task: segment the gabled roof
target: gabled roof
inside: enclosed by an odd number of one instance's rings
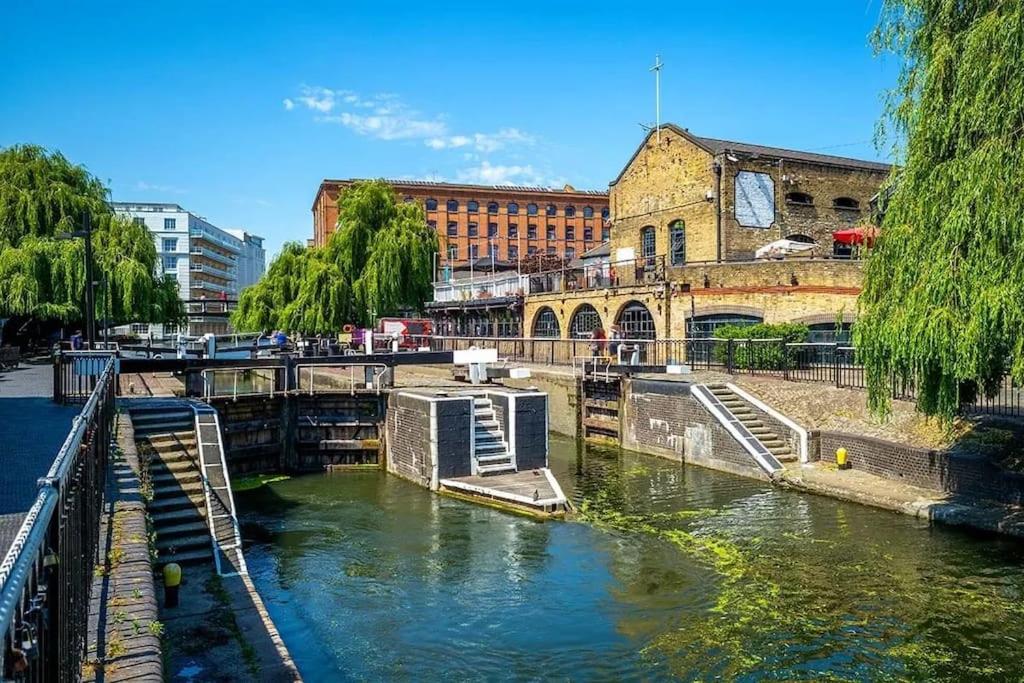
[[[662,128],[667,129],[684,138],[713,155],[728,153],[784,159],[849,169],[886,172],[892,168],[890,164],[831,155],[821,154],[726,140],[696,136],[685,129],[671,123],[665,123]],[[637,157],[655,131],[651,130],[644,139],[615,179],[609,185],[614,185],[621,179],[625,172]]]

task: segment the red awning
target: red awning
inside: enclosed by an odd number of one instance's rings
[[[858,227],[832,232],[834,241],[844,244],[853,245],[858,245],[865,244],[870,248],[873,244],[878,234],[878,229],[873,226],[856,226]]]

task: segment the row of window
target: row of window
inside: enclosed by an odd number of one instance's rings
[[[542,253],[552,256],[559,255],[555,246],[548,246],[543,253],[536,246],[528,246],[526,252],[526,256],[533,256]],[[449,245],[447,249],[448,260],[452,262],[460,260],[460,248],[456,245]],[[520,257],[520,252],[517,245],[509,245],[506,252],[508,261],[517,261]],[[471,244],[468,248],[467,258],[472,259],[480,258],[481,252],[480,245]],[[562,254],[564,258],[570,260],[576,257],[576,249],[572,247],[566,247]],[[491,244],[488,254],[496,260],[500,258],[499,245]]]
[[[451,212],[457,212],[461,206],[457,199],[451,199],[446,201],[446,211]],[[477,213],[481,210],[479,203],[473,199],[466,203],[467,212],[472,213]],[[519,214],[520,208],[516,202],[509,202],[506,206],[507,213],[512,215]],[[428,198],[425,203],[427,211],[436,211],[439,204],[437,199]],[[539,215],[539,209],[536,203],[530,203],[526,205],[526,215]],[[575,217],[577,213],[576,207],[572,205],[564,206],[564,217]],[[486,208],[488,214],[498,214],[500,205],[496,202],[489,202]],[[550,204],[545,207],[545,216],[557,216],[557,205]],[[586,205],[582,210],[583,218],[592,218],[594,214],[594,208]],[[606,219],[610,216],[608,207],[603,207],[600,213],[601,217]]]
[[[686,244],[685,223],[681,220],[674,220],[669,225],[669,247],[670,265],[675,266],[685,265],[686,260]],[[656,228],[652,226],[645,226],[640,230],[641,258],[653,260],[656,254],[655,233]]]
[[[788,204],[799,206],[814,206],[814,200],[812,196],[806,193],[800,192],[791,192],[786,194],[785,199]],[[837,209],[860,210],[860,202],[852,197],[835,197],[832,202],[832,207]]]
[[[564,233],[564,241],[572,241],[577,240],[575,226],[566,226]],[[459,225],[454,221],[448,223],[446,234],[450,237],[459,237]],[[467,227],[467,237],[480,237],[479,224],[470,222]],[[556,226],[548,224],[545,234],[545,240],[558,240]],[[538,239],[538,226],[530,223],[527,227],[527,239]],[[497,223],[488,223],[487,237],[499,237],[499,228]],[[519,237],[518,224],[509,224],[506,237],[513,239]],[[590,227],[584,227],[582,231],[582,240],[587,241],[594,241],[594,230]],[[601,239],[606,242],[610,237],[610,228],[601,228]],[[428,221],[428,225],[433,229],[436,229],[436,221]]]
[[[176,218],[164,218],[164,230],[172,231],[176,229]],[[133,224],[142,227],[146,227],[145,219],[142,217],[132,217]]]

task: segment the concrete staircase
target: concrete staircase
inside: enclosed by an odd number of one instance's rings
[[[742,398],[734,393],[725,385],[714,385],[708,384],[707,388],[736,418],[779,462],[784,463],[794,462],[798,460],[797,454],[793,453],[788,441],[777,433],[771,428],[764,424],[752,407]]]
[[[155,530],[159,564],[171,563],[190,564],[212,561],[212,548],[210,532],[206,516],[206,501],[196,442],[194,414],[190,406],[184,405],[177,406],[161,405],[157,407],[132,409],[131,413],[136,441],[151,448],[149,472],[153,488],[153,498],[147,506]]]
[[[476,462],[476,473],[483,476],[517,471],[508,447],[503,431],[496,417],[492,401],[484,395],[474,395],[474,455]]]

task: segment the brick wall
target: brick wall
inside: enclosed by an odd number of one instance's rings
[[[841,447],[846,449],[851,467],[879,476],[934,490],[1019,505],[1024,503],[1024,475],[1005,470],[995,465],[984,455],[916,448],[869,437],[822,431],[809,434],[811,453],[825,462],[835,463],[835,451]]]
[[[622,444],[625,448],[751,477],[766,478],[764,473],[753,458],[701,404],[691,396],[689,383],[658,380],[624,379],[626,396],[624,407]]]
[[[387,468],[389,472],[425,487],[431,487],[433,468],[431,460],[430,402],[399,392],[392,392],[389,398],[386,426],[386,438],[388,451]]]
[[[546,395],[518,395],[515,400],[516,414],[516,427],[515,440],[517,469],[522,470],[547,467],[548,446],[547,421],[548,404]]]

